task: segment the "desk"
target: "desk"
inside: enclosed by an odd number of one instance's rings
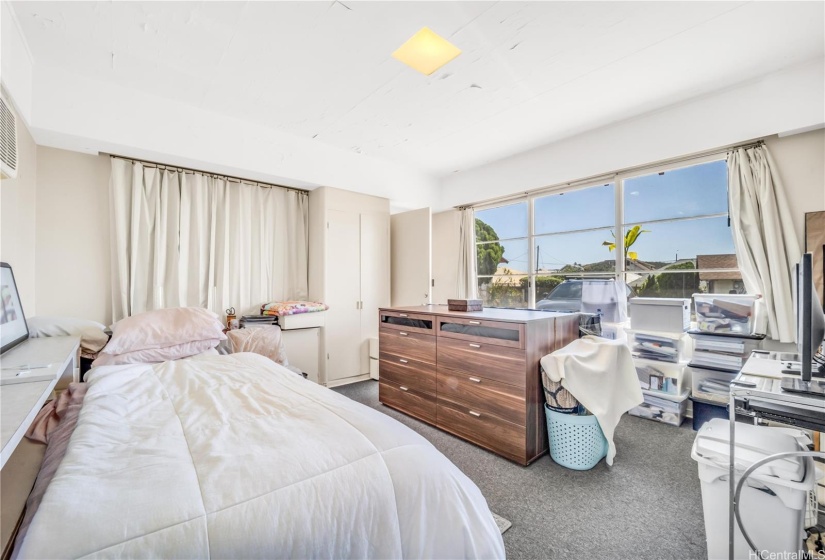
[[[813,395],[785,392],[781,388],[783,362],[779,360],[772,360],[760,355],[752,354],[740,372],[731,384],[729,417],[730,421],[730,433],[729,500],[729,559],[734,559],[735,524],[734,511],[734,496],[736,485],[734,462],[735,456],[735,418],[739,411],[755,418],[766,418],[773,422],[782,422],[782,418],[748,408],[748,400],[780,405],[801,413],[809,412],[822,413],[825,409],[825,398]],[[825,431],[825,419],[819,420],[812,418],[805,427],[819,431]],[[755,383],[756,387],[740,386],[737,382]],[[737,408],[737,402],[744,404]]]
[[[79,337],[61,337],[39,338],[29,339],[0,356],[0,368],[12,368],[24,364],[50,364],[48,368],[32,370],[38,374],[38,380],[18,382],[0,386],[0,444],[3,448],[0,452],[0,470],[5,465],[28,429],[39,411],[55,389],[63,389],[72,380],[77,380],[79,361]],[[49,375],[48,379],[40,379],[44,373]]]

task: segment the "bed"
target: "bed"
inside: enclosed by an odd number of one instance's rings
[[[139,364],[96,367],[87,376],[87,391],[66,451],[14,551],[18,558],[120,557],[207,558],[504,558],[503,540],[485,500],[476,486],[455,466],[422,437],[386,415],[306,380],[261,355],[243,353],[223,356],[209,355],[151,365]]]

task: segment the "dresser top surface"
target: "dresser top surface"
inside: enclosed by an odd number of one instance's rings
[[[522,323],[543,320],[560,317],[572,317],[578,314],[516,309],[492,308],[485,308],[481,311],[470,312],[450,311],[447,305],[430,304],[426,305],[382,308],[378,311],[393,311],[407,313],[427,314],[463,318],[469,318]]]

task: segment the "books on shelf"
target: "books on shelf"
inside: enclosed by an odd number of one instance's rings
[[[278,325],[278,316],[254,315],[245,315],[240,318],[239,323],[242,328],[246,326],[269,325]]]

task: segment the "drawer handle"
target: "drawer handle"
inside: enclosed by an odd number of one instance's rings
[[[408,391],[408,388],[404,386],[400,386],[400,390],[405,391],[405,392]]]
[[[409,316],[406,314],[401,313],[400,315],[399,313],[399,316],[405,318]]]
[[[399,332],[400,336],[408,336],[408,333],[406,332],[401,331]]]
[[[408,363],[408,360],[404,359],[399,359],[400,364],[401,363],[406,364]]]
[[[479,344],[473,343],[469,343],[469,346],[475,348],[481,348],[481,345]]]
[[[472,382],[477,383],[481,383],[481,381],[479,378],[473,377],[469,377],[469,380]]]
[[[469,414],[476,417],[481,417],[481,414],[477,412],[471,410],[470,409]]]
[[[479,321],[470,320],[469,323],[470,324],[475,325],[479,325],[482,323]]]

